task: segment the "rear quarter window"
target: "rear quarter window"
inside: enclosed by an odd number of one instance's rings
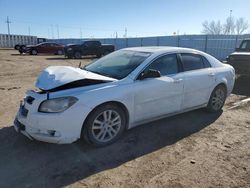
[[[204,68],[208,68],[212,66],[211,65],[209,61],[207,60],[208,59],[202,56],[203,64],[204,64]]]

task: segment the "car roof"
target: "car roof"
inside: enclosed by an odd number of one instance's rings
[[[245,38],[247,39],[243,39],[243,41],[250,41],[250,38]]]
[[[188,48],[175,47],[167,46],[149,46],[145,47],[137,47],[125,48],[122,50],[128,50],[141,52],[158,53],[164,53],[179,52],[183,53],[188,52],[194,52],[201,53],[203,52],[194,49]]]
[[[42,44],[57,44],[59,43],[51,42],[41,42],[43,43],[39,43],[39,45]]]

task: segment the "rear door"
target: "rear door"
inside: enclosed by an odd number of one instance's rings
[[[161,116],[166,114],[180,111],[182,101],[183,93],[183,73],[180,72],[180,69],[176,54],[168,54],[170,55],[165,55],[158,58],[151,63],[143,72],[149,70],[147,69],[152,69],[160,71],[162,77],[156,78],[148,78],[141,80],[136,80],[133,87],[135,88],[134,104],[135,106],[134,108],[135,122],[139,122],[147,119]]]
[[[211,92],[215,83],[215,73],[210,64],[206,58],[198,54],[186,53],[182,53],[181,56],[181,60],[183,67],[184,74],[185,78],[184,83],[184,94],[183,98],[182,109],[186,109],[202,105],[208,102]]]

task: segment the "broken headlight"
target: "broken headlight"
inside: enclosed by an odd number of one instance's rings
[[[63,112],[64,111],[70,107],[78,101],[78,99],[74,97],[61,97],[59,98],[49,99],[42,102],[39,107],[38,111],[40,112],[51,113]]]

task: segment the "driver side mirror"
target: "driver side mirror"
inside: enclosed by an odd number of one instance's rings
[[[142,80],[148,78],[156,78],[161,77],[160,71],[152,69],[150,69],[146,71],[141,73],[139,77],[139,80]]]

